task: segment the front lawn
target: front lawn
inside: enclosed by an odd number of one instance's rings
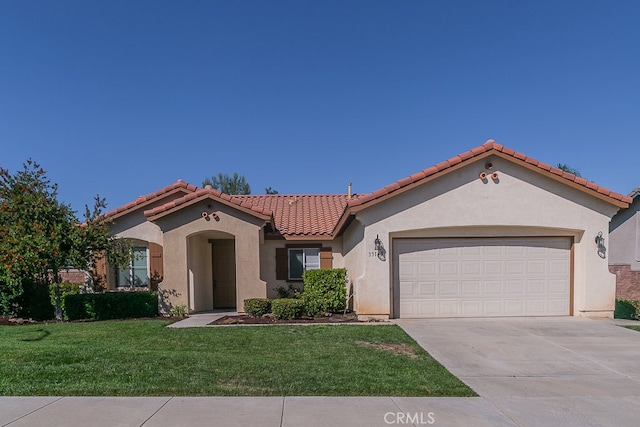
[[[140,320],[19,326],[0,326],[0,395],[111,395],[118,396],[167,395],[266,396],[270,395],[433,396],[475,396],[474,392],[440,365],[396,325],[377,326],[329,325],[168,329],[166,321]]]
[[[631,329],[637,331],[639,331],[640,333],[640,326],[625,326],[626,328]]]

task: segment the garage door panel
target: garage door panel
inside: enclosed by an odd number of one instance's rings
[[[545,280],[539,279],[541,280],[528,280],[527,283],[527,293],[530,295],[542,294],[546,294],[548,292],[547,289],[547,284]]]
[[[439,274],[442,276],[456,276],[460,273],[458,273],[459,262],[457,260],[455,261],[443,261],[439,263]]]
[[[418,269],[418,275],[422,276],[427,275],[432,275],[437,274],[437,263],[433,261],[421,261],[417,263]]]
[[[447,281],[443,280],[438,283],[438,296],[445,297],[460,296],[459,283],[455,281]]]
[[[570,256],[571,238],[506,238],[403,239],[394,241],[395,260],[397,267],[396,278],[398,285],[399,302],[397,315],[401,317],[453,317],[555,315],[568,315],[570,290]]]
[[[539,260],[527,260],[527,274],[532,275],[545,275],[548,270],[547,266],[547,262],[543,259]]]
[[[467,297],[472,297],[476,298],[482,296],[482,286],[481,281],[466,281],[461,283],[461,296],[466,298]]]
[[[485,261],[483,262],[484,270],[485,275],[498,275],[502,274],[503,269],[503,265],[502,261],[498,260],[491,260],[489,261]]]
[[[418,285],[418,295],[428,297],[433,297],[437,296],[436,288],[437,284],[434,280],[433,282],[419,282]]]

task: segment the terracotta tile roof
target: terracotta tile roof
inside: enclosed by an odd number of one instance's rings
[[[273,212],[274,224],[277,231],[285,237],[304,238],[331,237],[346,208],[348,199],[347,194],[337,195],[278,195],[240,195],[230,196],[232,201]]]
[[[255,216],[263,217],[265,219],[269,219],[273,216],[273,212],[260,206],[254,205],[243,200],[233,199],[238,196],[231,196],[210,188],[198,189],[191,193],[173,200],[167,203],[144,212],[145,216],[149,218],[168,213],[174,209],[190,205],[201,200],[209,198],[219,201],[227,205],[233,206]]]
[[[172,194],[184,194],[193,192],[197,190],[196,186],[187,183],[181,180],[179,180],[172,184],[154,192],[144,196],[140,196],[133,201],[110,211],[104,215],[108,217],[114,217],[121,216],[129,212],[148,205],[154,201]]]
[[[488,140],[484,144],[410,176],[371,193],[352,198],[348,201],[349,207],[359,210],[382,199],[389,197],[395,193],[415,184],[417,185],[428,178],[432,178],[444,173],[461,163],[484,157],[490,154],[498,154],[515,162],[524,164],[543,172],[552,174],[556,179],[564,180],[568,183],[576,184],[582,190],[597,197],[604,198],[617,205],[624,204],[632,202],[632,198],[612,191],[598,185],[527,156],[502,145],[492,140]]]

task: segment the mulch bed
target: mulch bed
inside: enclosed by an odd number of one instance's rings
[[[364,321],[358,320],[357,315],[353,313],[342,314],[336,313],[331,315],[316,317],[305,317],[300,319],[284,320],[277,320],[270,315],[266,315],[261,317],[254,317],[246,315],[227,315],[208,324],[210,325],[228,325],[245,324],[249,325],[260,324],[316,324],[339,323],[368,323],[372,321]]]
[[[31,324],[42,323],[44,322],[38,322],[31,319],[16,318],[12,318],[4,316],[0,316],[0,325],[7,325],[11,326],[18,325],[26,325]]]

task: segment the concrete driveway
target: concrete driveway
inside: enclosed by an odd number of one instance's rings
[[[637,425],[640,414],[640,333],[618,326],[612,320],[598,320],[568,317],[556,318],[524,318],[401,320],[395,321],[437,360],[518,425],[545,425],[582,426],[593,425],[612,426]]]

